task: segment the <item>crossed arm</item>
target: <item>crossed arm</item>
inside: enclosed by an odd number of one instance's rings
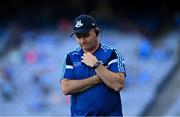
[[[79,80],[73,80],[65,79],[67,78],[62,79],[61,84],[61,88],[63,92],[65,95],[77,93],[81,92],[99,83],[103,83],[102,82],[107,85],[107,86],[115,91],[119,91],[123,88],[124,82],[124,73],[115,73],[109,70],[104,66],[102,64],[100,65],[95,70],[97,75],[95,75],[91,77],[85,79]],[[91,53],[87,53],[82,56],[82,62],[86,64],[87,66],[92,67],[93,67],[96,62],[98,61],[95,56],[94,57]]]
[[[61,84],[61,88],[64,94],[67,95],[81,92],[101,82],[100,78],[96,75],[93,76],[85,79],[79,80],[73,80],[65,79],[67,78],[62,79]]]

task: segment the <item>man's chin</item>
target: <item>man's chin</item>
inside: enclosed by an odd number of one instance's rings
[[[91,49],[87,47],[82,47],[82,49],[87,51]]]
[[[80,46],[84,49],[88,49],[88,47],[86,46]]]
[[[85,47],[81,48],[84,50],[88,50],[89,49]]]

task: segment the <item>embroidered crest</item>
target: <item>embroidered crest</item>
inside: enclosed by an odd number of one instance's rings
[[[81,66],[82,63],[80,62],[73,62],[73,66],[76,67]]]
[[[78,20],[76,23],[75,27],[78,28],[83,26],[83,23],[81,23],[81,20]]]

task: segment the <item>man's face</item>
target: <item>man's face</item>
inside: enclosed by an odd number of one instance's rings
[[[79,44],[83,50],[87,51],[92,50],[95,46],[96,48],[96,46],[98,43],[98,38],[97,37],[94,29],[90,30],[88,34],[78,34],[77,32],[76,37],[76,39]]]

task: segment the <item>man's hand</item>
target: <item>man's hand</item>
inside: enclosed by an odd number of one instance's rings
[[[98,60],[97,59],[95,56],[88,52],[89,53],[84,53],[82,57],[82,62],[86,64],[87,66],[92,67],[96,64]]]

